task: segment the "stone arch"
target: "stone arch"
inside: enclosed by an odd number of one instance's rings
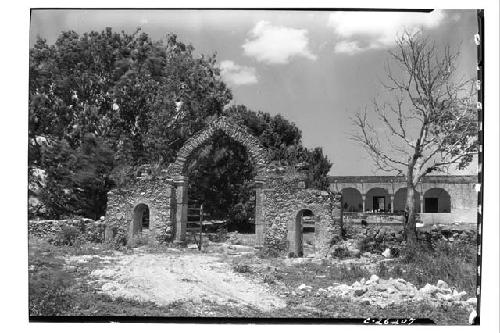
[[[144,203],[140,203],[135,205],[133,210],[132,219],[130,225],[129,235],[131,239],[134,236],[142,233],[143,229],[150,229],[150,210],[148,205]]]
[[[358,189],[350,187],[346,187],[341,190],[342,196],[342,201],[343,211],[346,212],[359,212],[363,210],[363,200],[361,192]]]
[[[383,198],[383,210],[388,211],[390,211],[390,196],[386,188],[380,187],[374,187],[369,189],[366,193],[365,205],[365,209],[369,211],[372,211],[377,209],[374,205],[375,201],[379,198]],[[379,204],[379,202],[376,203]]]
[[[263,235],[265,226],[262,217],[262,213],[263,195],[262,190],[267,178],[266,174],[269,164],[268,155],[266,151],[260,144],[259,140],[252,135],[244,128],[236,124],[226,117],[221,117],[216,120],[209,123],[207,127],[190,138],[179,151],[175,161],[167,168],[166,173],[173,182],[176,201],[175,207],[171,207],[172,211],[175,211],[175,237],[177,241],[184,241],[186,233],[188,196],[186,170],[187,163],[186,163],[195,150],[201,146],[219,130],[246,148],[248,154],[254,165],[256,173],[255,182],[256,199],[255,206],[255,225],[256,241],[258,245],[263,245]]]
[[[394,198],[394,212],[397,213],[403,213],[405,209],[407,193],[407,187],[403,187],[398,189],[395,193]],[[419,192],[415,190],[415,208],[417,213],[420,213],[421,205],[421,197]]]
[[[215,121],[210,123],[206,128],[189,139],[187,141],[179,151],[175,162],[170,165],[168,172],[174,179],[185,175],[186,162],[192,153],[205,142],[213,136],[216,131],[221,131],[231,138],[245,147],[256,168],[257,176],[262,176],[269,163],[267,153],[263,147],[261,147],[260,142],[244,128],[234,123],[226,117],[221,117]]]
[[[449,194],[445,189],[441,188],[431,188],[426,191],[424,195],[424,213],[451,213],[451,198]]]
[[[302,220],[304,216],[311,216],[317,221],[318,217],[311,208],[303,208],[296,213],[295,218],[290,220],[288,224],[288,239],[289,253],[293,253],[297,256],[302,257],[303,255],[303,225]]]

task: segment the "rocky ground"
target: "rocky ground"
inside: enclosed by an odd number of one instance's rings
[[[251,237],[231,235],[225,242],[211,242],[206,239],[201,252],[193,243],[184,248],[145,245],[116,251],[101,244],[89,243],[83,246],[55,246],[41,240],[30,239],[30,312],[63,315],[154,316],[288,318],[429,318],[440,324],[467,324],[470,313],[476,309],[476,301],[469,288],[468,293],[437,279],[404,280],[400,270],[391,270],[399,259],[387,254],[363,252],[356,257],[330,258],[317,258],[311,255],[301,258],[269,258],[255,248]],[[386,267],[385,273],[380,273],[380,266]],[[71,300],[70,304],[62,304],[63,300]]]
[[[137,302],[147,302],[162,306],[187,302],[194,307],[208,304],[243,309],[250,309],[260,316],[280,316],[287,311],[300,311],[305,315],[321,317],[331,316],[331,306],[343,301],[357,308],[358,318],[364,307],[370,306],[371,315],[379,309],[386,315],[396,308],[418,307],[423,304],[431,309],[443,307],[459,309],[464,317],[475,309],[476,299],[442,281],[426,285],[420,288],[400,278],[381,279],[376,274],[358,279],[355,278],[373,272],[378,263],[392,261],[381,255],[364,255],[359,258],[343,259],[293,258],[279,259],[259,258],[254,247],[238,244],[208,242],[201,253],[193,244],[187,248],[164,248],[160,251],[151,249],[146,246],[137,248],[127,254],[117,251],[107,255],[91,255],[65,256],[65,271],[73,272],[91,261],[98,263],[89,273],[87,282],[100,292],[114,299],[128,299]],[[359,274],[355,273],[348,277],[341,275],[346,266],[350,270],[362,269]]]
[[[154,253],[149,253],[143,248],[138,248],[131,254],[125,254],[117,253],[112,256],[101,257],[105,264],[105,268],[93,270],[90,275],[92,283],[97,284],[102,291],[113,298],[121,297],[143,302],[152,302],[163,307],[174,302],[185,301],[200,303],[206,301],[224,305],[238,305],[251,306],[265,312],[285,307],[286,303],[280,298],[269,291],[264,285],[256,283],[236,273],[228,263],[220,261],[218,256],[206,254],[201,254],[196,250],[188,250],[169,249],[162,254]],[[68,270],[90,257],[75,256],[67,258]]]

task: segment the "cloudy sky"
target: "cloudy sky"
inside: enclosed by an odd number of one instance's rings
[[[191,43],[199,55],[216,53],[223,78],[233,91],[235,104],[243,104],[254,110],[260,110],[274,114],[280,113],[297,124],[302,131],[304,145],[308,147],[321,146],[334,164],[330,173],[334,175],[361,175],[384,174],[376,170],[362,149],[349,138],[355,130],[349,116],[371,104],[373,98],[384,98],[384,91],[379,81],[384,78],[384,65],[388,59],[388,53],[394,46],[396,36],[404,30],[421,31],[435,39],[438,46],[448,44],[461,49],[460,71],[471,79],[475,74],[475,47],[473,36],[477,31],[475,11],[435,11],[430,13],[373,12],[287,11],[256,10],[252,11],[151,10],[36,10],[31,13],[30,45],[38,35],[52,44],[62,30],[74,30],[81,33],[91,30],[101,30],[108,26],[118,31],[132,32],[139,26],[154,39],[163,39],[168,32],[176,33],[182,41]],[[475,172],[474,166],[467,173]]]

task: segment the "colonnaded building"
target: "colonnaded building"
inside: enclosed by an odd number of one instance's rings
[[[477,175],[457,176],[438,175],[440,176],[426,176],[417,187],[416,199],[418,212],[421,220],[424,224],[477,223],[477,204],[478,194],[476,190]],[[354,212],[375,213],[403,213],[405,208],[406,188],[404,177],[390,176],[329,176],[330,190],[342,192],[342,203],[344,213]]]

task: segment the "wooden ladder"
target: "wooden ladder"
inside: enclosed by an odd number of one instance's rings
[[[196,205],[188,205],[187,223],[186,232],[193,236],[195,242],[198,246],[198,250],[202,250],[203,228],[203,220],[204,216],[203,207],[203,203],[198,206]]]

